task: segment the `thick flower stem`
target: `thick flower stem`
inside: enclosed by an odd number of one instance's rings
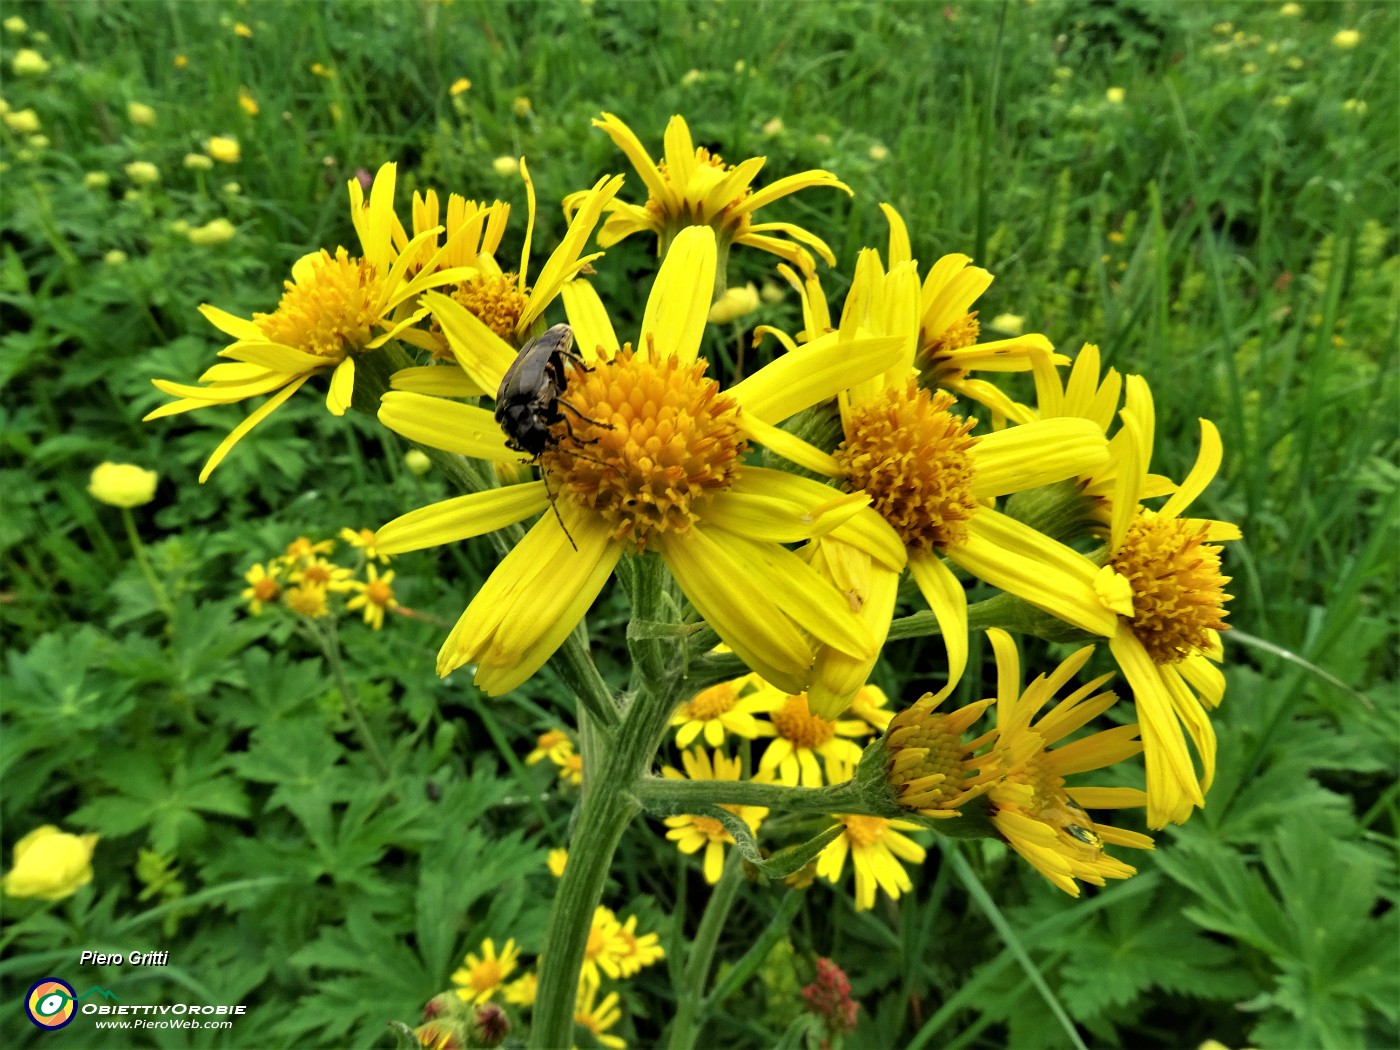
[[[679,994],[678,1008],[670,1033],[670,1050],[692,1050],[700,1033],[701,1008],[704,1001],[704,992],[718,939],[742,882],[743,860],[739,850],[729,850],[720,879],[714,888],[692,943]]]
[[[854,780],[817,788],[796,787],[751,781],[686,780],[646,777],[635,785],[635,794],[642,804],[657,812],[694,813],[709,805],[753,805],[789,813],[802,812],[827,813],[862,812],[866,807],[865,797]]]
[[[570,842],[569,858],[552,906],[544,950],[541,955],[539,981],[529,1046],[542,1049],[572,1046],[573,1022],[579,975],[595,909],[599,904],[616,848],[625,830],[641,808],[634,786],[651,764],[675,703],[670,683],[657,683],[657,688],[637,694],[623,717],[597,776],[592,778],[580,804],[578,820]]]

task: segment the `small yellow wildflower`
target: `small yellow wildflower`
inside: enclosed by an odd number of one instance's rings
[[[1107,102],[1114,105],[1121,105],[1125,100],[1125,88],[1115,86],[1107,89],[1105,93],[1105,97]]]
[[[836,819],[844,826],[843,834],[831,842],[818,856],[817,875],[835,884],[841,879],[847,855],[851,856],[855,874],[854,894],[857,910],[868,910],[874,906],[877,888],[883,890],[892,900],[912,889],[912,881],[899,860],[914,864],[922,864],[927,851],[901,832],[919,830],[918,825],[905,821],[857,815],[837,815]]]
[[[598,980],[581,980],[574,1019],[576,1025],[586,1028],[598,1044],[610,1050],[624,1050],[626,1043],[619,1036],[606,1034],[621,1018],[618,992],[610,992],[600,1003],[596,1002],[599,985]]]
[[[160,180],[160,172],[156,164],[146,161],[136,161],[126,165],[124,169],[128,178],[137,186],[147,186],[156,183]]]
[[[25,48],[17,50],[12,60],[12,70],[16,76],[40,76],[46,73],[51,69],[51,65],[37,50]]]
[[[357,593],[346,602],[347,612],[363,608],[364,622],[377,631],[382,628],[386,610],[394,610],[400,607],[394,596],[392,584],[395,573],[393,569],[380,576],[376,565],[371,563],[366,566],[368,580],[362,583],[353,580],[352,587]]]
[[[3,26],[6,31],[17,34],[23,34],[27,28],[27,24],[24,19],[17,15],[13,15],[4,19]]]
[[[187,235],[190,241],[198,246],[210,246],[225,243],[235,236],[236,229],[231,221],[221,217],[201,226],[188,228]]]
[[[313,619],[329,616],[326,587],[318,584],[308,583],[289,588],[285,593],[285,604],[295,613]]]
[[[663,822],[669,829],[665,838],[675,842],[680,853],[688,855],[704,850],[702,864],[705,880],[711,884],[717,883],[722,870],[725,846],[735,844],[734,838],[716,817],[689,814],[666,817]],[[700,746],[681,754],[685,773],[668,766],[663,769],[663,777],[674,779],[737,781],[741,779],[742,763],[738,758],[730,759],[718,750],[713,753],[713,760]],[[723,804],[722,808],[736,815],[756,833],[761,822],[769,814],[766,807]]]
[[[73,894],[81,887],[91,882],[93,877],[91,858],[98,839],[97,834],[75,835],[64,832],[54,825],[44,825],[28,833],[15,844],[13,852],[13,866],[3,879],[3,892],[10,897],[59,900]]]
[[[532,972],[523,975],[503,988],[503,997],[507,1003],[522,1007],[532,1007],[536,999],[538,980],[537,975]]]
[[[128,260],[128,254],[119,249],[113,249],[104,254],[103,260],[106,265],[114,267],[124,265]]]
[[[552,875],[557,878],[562,877],[568,860],[568,849],[559,848],[548,851],[547,865]]]
[[[760,680],[753,674],[707,688],[679,707],[669,723],[677,728],[676,744],[684,749],[703,733],[705,742],[713,748],[723,743],[727,732],[749,739],[755,739],[761,731],[758,721],[753,717],[758,710]]]
[[[297,567],[303,562],[313,558],[318,555],[326,555],[332,553],[335,546],[334,541],[329,539],[315,542],[304,536],[300,536],[290,542],[280,560],[290,568]]]
[[[519,160],[515,157],[510,155],[502,155],[495,158],[492,163],[493,172],[502,177],[513,175],[520,170]]]
[[[154,126],[157,118],[154,108],[146,104],[134,101],[127,104],[127,118],[135,125],[146,127]]]
[[[1278,14],[1283,17],[1290,18],[1299,17],[1303,11],[1302,5],[1295,2],[1289,2],[1282,5],[1279,9]]]
[[[620,936],[621,926],[612,910],[599,904],[595,910],[585,948],[580,980],[600,981],[600,971],[616,980],[620,975],[619,959],[630,951],[630,944]]]
[[[432,469],[432,461],[421,449],[413,448],[405,453],[403,462],[410,472],[419,477],[426,475]],[[390,557],[388,554],[383,557]]]
[[[123,508],[133,508],[152,502],[159,475],[154,471],[146,470],[130,464],[119,464],[104,462],[92,471],[88,488],[89,494],[102,503]]]
[[[665,952],[659,942],[659,934],[653,933],[638,935],[636,931],[637,919],[635,915],[630,917],[615,931],[615,937],[620,946],[616,956],[619,972],[623,980],[632,977],[643,968],[659,961],[665,957]]]
[[[238,162],[241,157],[241,151],[237,139],[229,136],[213,136],[206,140],[205,149],[209,156],[221,163],[233,164]]]
[[[575,753],[569,755],[559,767],[559,779],[575,787],[581,786],[583,778],[583,755]]]
[[[40,130],[41,124],[37,114],[31,107],[25,109],[6,112],[3,116],[4,123],[13,130],[22,134],[36,133]]]
[[[259,112],[259,105],[249,89],[245,86],[240,86],[238,103],[248,116],[256,116]]]
[[[183,69],[187,67],[189,63],[188,57],[182,54],[176,54],[173,59],[173,65],[178,69]]]
[[[282,591],[281,586],[277,578],[281,571],[281,566],[274,562],[265,567],[262,563],[254,564],[243,576],[250,586],[241,593],[241,597],[249,603],[249,611],[254,615],[261,615],[264,604],[279,601]]]
[[[558,729],[551,729],[540,735],[537,740],[535,749],[526,756],[525,761],[526,765],[533,765],[547,758],[556,765],[562,765],[574,751],[574,745],[566,733]]]
[[[713,324],[723,324],[738,321],[758,308],[760,301],[759,294],[754,284],[750,282],[742,287],[730,287],[711,307],[708,317],[709,322]]]
[[[459,998],[474,1005],[480,1005],[490,1000],[515,968],[519,952],[513,939],[506,942],[499,957],[492,939],[488,938],[481,943],[481,956],[470,952],[465,958],[466,967],[460,968],[451,975],[451,982],[461,986],[455,991]]]
[[[314,62],[310,68],[310,72],[314,75],[326,79],[334,79],[336,75],[335,69],[326,66],[319,62]]]
[[[252,38],[253,32],[249,26],[242,22],[238,22],[233,25],[233,32],[240,37],[247,39]]]
[[[874,144],[868,149],[867,153],[871,160],[878,163],[887,160],[890,152],[887,147],[881,144]]]
[[[530,115],[533,109],[532,102],[528,97],[522,96],[517,96],[512,101],[512,111],[515,116],[522,119]]]
[[[346,527],[341,529],[338,535],[352,547],[362,551],[368,560],[387,564],[393,556],[380,553],[375,546],[375,534],[373,530],[363,527],[357,530]]]
[[[838,720],[822,718],[810,711],[806,694],[787,694],[770,686],[763,688],[758,707],[769,714],[769,721],[759,723],[760,735],[775,737],[765,750],[759,766],[760,773],[774,773],[781,784],[820,787],[825,781],[816,756],[823,758],[827,780],[833,783],[848,779],[860,757],[861,748],[849,738],[871,735],[873,728],[863,720]]]
[[[185,154],[183,161],[183,165],[186,169],[198,171],[207,171],[213,168],[214,162],[212,158],[205,154],[193,153]]]
[[[83,185],[90,189],[100,189],[105,188],[110,185],[110,177],[107,173],[98,171],[93,171],[85,174],[83,180]]]
[[[470,79],[465,77],[458,77],[451,85],[449,89],[450,94],[455,97],[464,93],[472,88],[472,83]]]
[[[1344,29],[1339,31],[1333,36],[1332,41],[1333,45],[1338,48],[1344,50],[1349,50],[1355,48],[1359,43],[1361,39],[1361,35],[1357,30],[1351,29]]]

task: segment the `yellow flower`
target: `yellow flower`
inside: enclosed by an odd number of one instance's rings
[[[279,601],[282,591],[278,578],[282,567],[276,563],[270,563],[269,568],[260,563],[253,565],[243,576],[250,586],[241,593],[241,597],[249,603],[249,611],[254,615],[261,615],[264,604]]]
[[[127,118],[135,125],[147,127],[154,126],[157,118],[155,110],[151,106],[134,101],[127,104]]]
[[[237,139],[229,136],[215,136],[206,140],[205,145],[206,152],[217,162],[230,164],[237,163],[241,157],[241,150]]]
[[[889,149],[885,146],[881,144],[874,144],[867,151],[871,160],[878,162],[882,162],[888,158],[889,154]]]
[[[468,1003],[479,1005],[489,1001],[515,968],[518,952],[513,938],[506,942],[499,957],[492,939],[488,938],[481,943],[481,956],[470,952],[464,959],[466,966],[455,971],[451,976],[451,982],[461,986],[455,991],[459,998]]]
[[[736,841],[716,817],[699,815],[677,815],[663,819],[669,830],[666,834],[668,840],[676,842],[680,853],[688,855],[704,849],[702,861],[704,877],[709,884],[717,883],[722,871],[725,845]],[[743,764],[737,759],[730,759],[718,750],[713,753],[713,759],[700,747],[682,753],[683,773],[669,766],[663,768],[663,776],[670,779],[739,781]],[[725,809],[739,817],[754,833],[768,813],[767,807],[734,805],[721,805]]]
[[[1290,18],[1299,17],[1303,11],[1302,5],[1295,2],[1289,2],[1284,4],[1279,8],[1278,13],[1280,16]]]
[[[41,126],[37,113],[31,107],[21,110],[15,110],[7,112],[3,115],[3,121],[11,129],[22,134],[28,134],[38,132]]]
[[[566,866],[568,858],[568,853],[567,849],[550,849],[547,859],[547,865],[552,875],[558,878],[562,876]]]
[[[583,779],[583,755],[574,753],[566,756],[563,762],[559,763],[559,779],[575,787],[581,786]]]
[[[126,165],[124,169],[128,178],[137,186],[145,186],[153,184],[160,180],[160,171],[155,164],[145,161],[136,161]]]
[[[17,50],[12,60],[12,70],[16,76],[39,76],[48,72],[52,66],[37,50],[26,48]]]
[[[943,558],[976,577],[1082,629],[1105,636],[1113,630],[1114,614],[1096,588],[1077,573],[1082,556],[989,506],[992,499],[1084,474],[1108,461],[1107,441],[1101,429],[1084,419],[1036,419],[1031,409],[1013,404],[983,381],[963,378],[967,368],[1025,369],[1054,360],[1043,335],[1003,341],[964,348],[976,338],[948,336],[971,318],[966,308],[991,278],[959,256],[944,256],[920,287],[904,225],[892,208],[885,209],[891,225],[890,257],[899,261],[886,274],[875,250],[862,251],[837,335],[851,341],[867,331],[900,339],[901,354],[892,367],[871,379],[851,383],[838,395],[844,439],[831,455],[796,459],[801,449],[776,450],[803,466],[841,479],[848,492],[867,494],[882,520],[880,557],[859,555],[837,533],[820,539],[809,554],[812,563],[839,587],[877,641],[884,641],[904,561],[938,621],[949,658],[948,691],[960,680],[967,661],[966,592]],[[834,718],[869,677],[874,658],[850,659],[829,649],[818,653],[815,679],[808,693],[813,713]],[[924,374],[1021,423],[989,434],[973,436],[974,421],[956,413],[950,392],[923,388],[912,378],[917,353],[932,365]],[[821,330],[827,310],[818,290],[808,285],[804,313],[807,334]],[[789,358],[801,363],[814,344],[789,341]]]
[[[974,753],[986,740],[980,739],[964,743],[963,736],[995,700],[989,699],[972,703],[952,713],[940,713],[936,710],[947,696],[926,693],[917,701],[892,719],[884,743],[889,756],[886,769],[886,781],[895,792],[897,804],[929,817],[949,818],[958,816],[963,805],[986,792],[993,784],[994,774],[975,773],[980,764]]]
[[[745,286],[728,288],[722,297],[712,305],[708,317],[709,322],[713,324],[724,324],[737,321],[757,309],[760,302],[758,291],[753,283],[749,282]]]
[[[238,22],[233,25],[233,32],[244,39],[253,37],[253,32],[251,28],[242,22]]]
[[[595,910],[585,948],[580,980],[600,981],[600,971],[616,980],[620,975],[619,959],[630,951],[630,944],[620,936],[621,926],[612,910],[599,904]]]
[[[1109,87],[1104,94],[1107,102],[1113,105],[1121,105],[1125,100],[1125,90],[1121,87]]]
[[[90,189],[100,189],[105,188],[110,185],[110,177],[106,172],[94,171],[85,174],[83,180],[84,186]]]
[[[299,615],[313,619],[323,618],[329,615],[326,586],[314,583],[306,583],[289,588],[285,592],[284,600],[287,607]]]
[[[59,900],[73,894],[93,879],[91,859],[98,838],[97,834],[77,835],[69,834],[52,825],[44,825],[28,833],[15,844],[13,852],[13,866],[3,879],[3,892],[10,897]]]
[[[389,569],[381,578],[376,565],[371,563],[366,566],[368,580],[364,582],[352,581],[352,587],[357,593],[346,602],[346,611],[353,611],[363,608],[364,622],[376,630],[382,629],[385,611],[399,609],[399,604],[393,595],[392,584],[395,572]]]
[[[113,249],[104,254],[104,263],[110,266],[119,266],[125,264],[128,260],[127,253],[118,249]]]
[[[851,856],[855,877],[855,899],[857,911],[873,908],[877,888],[882,889],[892,900],[912,889],[912,881],[899,860],[920,865],[926,856],[926,850],[901,832],[918,830],[918,825],[906,821],[856,815],[837,815],[836,819],[845,830],[818,855],[817,874],[835,885],[841,878],[847,855]]]
[[[152,502],[159,475],[154,471],[146,470],[133,465],[105,462],[93,470],[88,488],[89,493],[100,502],[116,507],[133,508]]]
[[[809,247],[831,265],[836,261],[825,241],[794,223],[754,223],[753,216],[768,204],[804,188],[820,186],[853,192],[829,172],[815,169],[784,177],[756,191],[751,186],[767,159],[758,156],[730,166],[703,147],[695,148],[685,119],[673,115],[665,133],[665,159],[655,163],[633,131],[613,114],[605,113],[593,125],[603,129],[628,158],[650,194],[644,206],[614,201],[608,207],[609,214],[597,241],[606,248],[634,233],[653,233],[658,238],[658,255],[664,256],[682,229],[694,225],[708,225],[714,230],[721,259],[727,259],[730,245],[742,244],[775,254],[808,275],[815,270]],[[566,214],[572,209],[577,194],[564,200]]]
[[[4,19],[3,24],[4,29],[9,32],[19,34],[24,33],[27,28],[27,24],[24,19],[19,16],[10,16]]]
[[[998,315],[991,321],[991,328],[1003,332],[1011,336],[1019,336],[1024,330],[1024,317],[1008,313]]]
[[[509,155],[502,155],[495,158],[492,163],[493,171],[498,175],[503,177],[511,175],[520,170],[520,162],[516,157]]]
[[[615,956],[620,977],[624,979],[632,977],[643,968],[659,961],[665,957],[665,950],[660,946],[658,933],[638,935],[636,931],[637,923],[637,916],[630,916],[615,932],[614,936],[619,946]]]
[[[1057,702],[1056,695],[1087,662],[1095,647],[1086,646],[1065,660],[1050,675],[1040,675],[1022,691],[1019,658],[1015,644],[1008,633],[995,628],[987,632],[996,654],[998,668],[995,743],[981,762],[998,777],[988,792],[992,823],[1015,850],[1060,889],[1076,897],[1080,894],[1076,879],[1102,886],[1106,878],[1128,878],[1136,870],[1103,852],[1104,842],[1143,850],[1154,848],[1150,837],[1094,822],[1083,809],[1141,807],[1147,799],[1143,791],[1130,788],[1065,787],[1065,775],[1103,768],[1136,755],[1142,748],[1136,725],[1120,726],[1078,739],[1052,750],[1052,746],[1092,721],[1118,700],[1113,692],[1094,693],[1112,674],[1101,675]],[[1052,701],[1056,705],[1032,726],[1032,720]]]
[[[391,556],[380,552],[375,545],[375,534],[373,530],[366,528],[356,530],[345,526],[338,534],[341,539],[347,542],[350,546],[363,552],[366,559],[386,564],[391,560]]]
[[[190,153],[185,155],[183,162],[183,166],[187,169],[198,171],[207,171],[213,168],[214,162],[210,156],[204,154]]]
[[[535,749],[526,756],[525,761],[527,765],[533,765],[547,758],[554,764],[562,766],[574,752],[574,746],[568,735],[561,730],[550,729],[538,737]]]
[[[207,320],[235,340],[218,354],[232,360],[215,365],[202,375],[198,386],[153,379],[155,387],[178,399],[145,415],[145,421],[271,393],[270,397],[220,443],[200,473],[202,483],[239,441],[314,375],[331,372],[325,406],[333,415],[342,416],[349,406],[354,385],[355,358],[382,345],[422,318],[427,311],[409,312],[397,309],[412,302],[426,289],[453,279],[453,271],[431,269],[410,280],[406,272],[418,245],[436,234],[425,231],[395,260],[393,248],[395,164],[381,167],[367,209],[359,181],[349,180],[352,216],[361,242],[362,256],[352,258],[344,247],[307,254],[296,263],[276,311],[246,320],[207,304],[199,308]]]
[[[332,553],[335,545],[333,540],[324,540],[313,543],[309,538],[301,536],[289,543],[283,555],[279,556],[279,560],[289,568],[295,568],[318,555],[324,555]]]
[[[188,57],[182,54],[178,54],[174,56],[173,61],[174,66],[178,69],[185,69],[188,65]]]
[[[351,570],[334,564],[321,557],[307,557],[291,567],[288,576],[292,583],[317,587],[329,592],[345,592],[352,589]]]
[[[495,570],[468,606],[439,653],[439,674],[475,663],[477,685],[494,696],[511,690],[534,674],[584,615],[625,551],[654,551],[663,559],[686,596],[730,648],[763,677],[795,693],[805,688],[813,657],[809,637],[870,660],[877,647],[849,610],[847,599],[781,543],[844,527],[864,502],[816,483],[743,462],[749,438],[770,443],[780,420],[831,396],[840,384],[887,367],[896,349],[893,339],[819,340],[800,359],[779,359],[722,393],[699,354],[716,266],[715,238],[708,227],[691,227],[678,234],[650,292],[636,346],[621,343],[595,291],[582,281],[564,285],[563,296],[582,366],[573,365],[566,395],[571,417],[555,425],[540,460],[546,478],[461,497],[410,513],[380,529],[379,548],[394,553],[470,538],[547,511]],[[383,399],[379,418],[391,429],[422,444],[494,462],[530,458],[511,449],[489,409],[403,392],[390,392]],[[481,390],[496,391],[514,359],[500,339],[444,294],[424,295],[461,365]]]
[[[503,988],[503,997],[506,1002],[521,1007],[532,1007],[536,999],[538,980],[537,975],[532,972],[523,975]]]
[[[760,734],[759,722],[752,716],[757,710],[758,690],[762,683],[756,676],[749,675],[707,688],[679,707],[673,716],[670,725],[677,727],[676,742],[679,747],[686,748],[703,733],[705,743],[712,747],[721,746],[727,732],[752,740]]]
[[[517,96],[512,101],[511,109],[515,116],[522,119],[530,115],[533,109],[531,101],[528,97],[522,96]]]
[[[419,477],[426,475],[432,469],[432,460],[418,448],[411,448],[404,455],[404,463],[410,472]],[[387,554],[379,557],[388,558]]]
[[[452,84],[449,89],[450,94],[455,97],[471,89],[472,83],[467,77],[458,77]]]
[[[1361,34],[1353,29],[1344,29],[1337,32],[1332,39],[1333,46],[1343,50],[1349,50],[1355,48],[1361,40]]]
[[[187,235],[192,243],[201,246],[210,246],[225,243],[234,237],[237,231],[233,224],[228,219],[220,217],[201,226],[188,228]]]
[[[757,709],[768,712],[770,721],[759,725],[761,735],[774,737],[765,750],[759,764],[760,773],[773,773],[781,784],[820,787],[824,782],[822,768],[817,761],[817,756],[822,756],[827,778],[832,784],[848,779],[860,758],[861,748],[850,739],[870,735],[873,730],[863,719],[833,720],[811,713],[806,694],[790,695],[767,685],[760,692]]]
[[[626,1043],[619,1036],[606,1034],[621,1018],[618,993],[610,992],[600,1003],[595,1001],[600,985],[596,978],[581,980],[574,1018],[575,1024],[586,1028],[591,1034],[595,1042],[609,1050],[625,1050]]]
[[[240,86],[238,103],[248,116],[256,116],[259,111],[259,106],[249,89],[245,86]]]
[[[336,75],[335,69],[326,66],[319,62],[315,62],[310,67],[310,71],[314,75],[326,79],[334,79]]]

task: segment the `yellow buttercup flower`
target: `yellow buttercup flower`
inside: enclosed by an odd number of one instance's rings
[[[1100,769],[1132,757],[1142,750],[1136,725],[1120,726],[1053,747],[1111,707],[1118,699],[1113,692],[1095,693],[1112,675],[1099,676],[1058,701],[1056,695],[1087,662],[1095,647],[1087,646],[1070,656],[1049,675],[1042,674],[1022,690],[1019,655],[1008,633],[995,628],[987,632],[996,654],[998,674],[994,744],[981,761],[984,769],[997,776],[988,793],[993,824],[1015,851],[1058,887],[1076,898],[1080,892],[1076,879],[1102,886],[1107,878],[1128,878],[1136,870],[1103,852],[1105,843],[1140,849],[1154,849],[1151,837],[1094,822],[1084,809],[1141,807],[1147,800],[1144,791],[1130,788],[1066,787],[1066,775]],[[1035,719],[1053,701],[1053,709]]]
[[[100,502],[122,508],[132,508],[144,505],[153,500],[158,480],[157,472],[143,469],[134,465],[105,462],[93,470],[87,491]]]
[[[215,136],[206,140],[205,147],[207,154],[218,162],[231,164],[239,161],[241,157],[241,150],[237,139],[227,136]]]
[[[186,234],[192,243],[202,246],[210,246],[228,242],[236,233],[236,228],[227,218],[217,218],[204,225],[188,229]]]
[[[3,878],[3,890],[6,895],[19,898],[35,897],[50,900],[59,900],[71,895],[94,879],[91,858],[98,839],[97,834],[75,835],[64,832],[54,825],[44,825],[28,833],[15,844],[13,852],[13,867]]]
[[[377,174],[368,208],[358,180],[349,181],[351,208],[364,254],[352,258],[344,247],[307,254],[296,263],[276,311],[246,320],[207,304],[199,308],[209,322],[236,340],[218,354],[230,360],[207,369],[196,386],[153,379],[154,386],[178,399],[145,415],[145,421],[271,393],[270,397],[219,444],[198,478],[202,483],[245,435],[316,374],[331,373],[325,406],[333,415],[343,415],[349,406],[354,385],[355,357],[376,349],[420,320],[427,311],[404,314],[397,308],[413,302],[425,289],[454,280],[455,271],[430,268],[410,279],[406,272],[419,244],[436,235],[427,230],[395,260],[392,246],[396,166],[386,163]]]
[[[471,89],[472,83],[467,77],[458,77],[450,86],[449,91],[452,96],[457,96]]]
[[[893,900],[912,889],[912,881],[900,861],[920,865],[926,856],[926,850],[901,832],[918,830],[918,825],[907,821],[857,815],[837,815],[836,819],[843,827],[843,833],[822,850],[818,857],[816,873],[835,885],[841,879],[846,859],[850,855],[855,873],[854,893],[857,910],[868,910],[874,906],[877,888],[882,890]]]
[[[600,904],[595,910],[585,948],[580,980],[600,981],[600,971],[616,980],[620,975],[619,958],[630,951],[630,946],[619,934],[621,928],[614,911]]]
[[[619,975],[623,980],[632,977],[643,968],[659,961],[665,957],[658,933],[637,934],[637,916],[631,916],[618,927],[614,935],[619,947],[615,954]]]
[[[238,99],[239,105],[248,116],[256,116],[259,112],[260,108],[256,100],[249,89],[245,86],[241,86],[239,90],[239,95]]]
[[[835,264],[834,254],[822,239],[794,223],[754,223],[755,213],[777,200],[807,187],[828,187],[853,192],[828,171],[811,170],[781,178],[756,191],[751,187],[767,158],[749,158],[733,166],[703,147],[695,148],[686,122],[680,115],[672,116],[665,133],[665,158],[655,163],[632,130],[613,114],[606,113],[592,123],[607,133],[628,158],[650,194],[644,206],[614,201],[607,207],[610,215],[599,234],[599,245],[607,247],[635,233],[652,233],[658,238],[658,254],[664,256],[681,230],[693,225],[707,225],[714,230],[721,259],[727,259],[731,244],[747,245],[776,255],[807,274],[815,270],[809,247],[830,266]],[[575,206],[577,194],[565,199],[566,214]]]
[[[813,661],[810,637],[861,658],[873,659],[876,647],[837,589],[782,544],[829,531],[863,543],[864,532],[851,525],[866,499],[841,495],[821,484],[748,464],[742,459],[750,439],[769,443],[781,420],[828,397],[852,376],[872,375],[887,367],[897,348],[893,339],[819,340],[808,347],[801,361],[778,359],[723,393],[699,353],[716,265],[715,237],[708,227],[691,227],[678,234],[650,291],[637,344],[621,342],[593,288],[575,280],[562,293],[582,365],[572,365],[566,395],[570,416],[555,426],[539,462],[547,478],[472,494],[409,513],[378,532],[379,549],[395,554],[477,536],[547,511],[499,565],[470,603],[439,653],[439,674],[475,663],[477,685],[496,696],[531,677],[581,619],[625,552],[656,552],[693,605],[734,652],[766,679],[792,692],[803,691]],[[422,444],[494,462],[528,459],[511,448],[489,409],[397,390],[384,396],[379,418],[387,427]],[[430,291],[425,297],[462,367],[482,390],[496,391],[513,359],[498,338],[447,296]]]
[[[154,126],[156,122],[156,112],[151,106],[134,101],[127,104],[127,117],[133,124],[144,127]]]
[[[464,1002],[479,1005],[489,1001],[515,968],[519,952],[513,939],[507,941],[498,957],[493,939],[488,938],[482,942],[479,955],[470,952],[465,958],[465,966],[455,971],[451,976],[451,981],[458,986],[456,993]]]
[[[734,839],[717,818],[703,815],[676,815],[663,819],[669,830],[666,834],[667,839],[676,843],[680,852],[689,855],[703,850],[702,867],[706,881],[711,884],[718,882],[723,866],[724,846],[734,844]],[[683,773],[669,766],[663,768],[663,776],[670,779],[711,780],[737,781],[741,779],[742,763],[737,759],[731,759],[716,750],[711,758],[701,747],[682,753]],[[722,805],[725,809],[739,817],[754,833],[768,813],[767,807],[734,805]]]
[[[382,629],[385,613],[399,608],[399,602],[395,599],[392,586],[395,573],[392,569],[380,576],[376,565],[371,563],[365,566],[368,578],[365,582],[352,581],[352,588],[356,593],[346,603],[346,611],[363,610],[364,622],[376,630]]]

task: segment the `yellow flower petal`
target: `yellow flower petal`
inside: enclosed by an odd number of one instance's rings
[[[706,324],[714,287],[716,252],[714,232],[709,226],[690,226],[680,231],[672,241],[649,295],[642,322],[639,349],[646,349],[653,341],[659,353],[675,355],[682,362],[689,363],[696,360]]]
[[[336,368],[332,376],[326,398],[327,409],[335,416],[343,416],[350,405],[354,387],[355,365],[353,357],[347,356]]]
[[[396,433],[417,443],[474,458],[496,461],[523,461],[529,458],[506,447],[505,436],[491,412],[485,409],[408,391],[391,391],[383,395],[378,415],[380,422]]]
[[[199,476],[199,483],[204,483],[213,471],[233,447],[259,423],[284,402],[310,378],[310,373],[296,378],[280,391],[270,397],[224,438],[206,463]]]
[[[259,326],[250,320],[237,317],[217,307],[207,304],[203,304],[198,307],[199,312],[215,327],[238,340],[261,341],[267,338]]]
[[[598,349],[602,348],[611,354],[617,351],[621,345],[616,335],[610,319],[595,289],[587,281],[575,280],[564,283],[560,292],[569,324],[573,330],[575,351],[590,363],[596,359]]]
[[[797,354],[784,354],[726,391],[742,404],[746,414],[768,423],[777,423],[815,404],[834,398],[841,390],[887,371],[898,359],[905,341],[898,336],[879,336],[843,340],[835,333],[830,333],[801,348]]]
[[[507,344],[483,322],[460,304],[439,292],[429,291],[424,293],[421,302],[430,308],[434,317],[438,322],[459,365],[482,389],[493,394],[498,390],[506,372],[515,360],[515,350]]]
[[[494,392],[485,391],[458,367],[423,366],[401,369],[392,376],[390,382],[391,390],[402,391],[447,398],[466,398]]]
[[[1076,476],[1088,475],[1106,463],[1109,455],[1107,441],[1102,431],[1088,419],[1060,418],[1028,423],[981,436],[972,445],[970,457],[975,467],[973,495],[980,500],[1038,487]]]
[[[962,584],[935,553],[909,558],[909,570],[939,624],[940,630],[948,655],[948,675],[946,684],[933,695],[940,699],[949,694],[958,683],[966,668],[969,647],[966,591]]]
[[[432,504],[396,518],[379,529],[375,536],[375,547],[382,554],[397,554],[459,541],[488,533],[521,521],[548,508],[549,498],[542,480],[473,493]]]

